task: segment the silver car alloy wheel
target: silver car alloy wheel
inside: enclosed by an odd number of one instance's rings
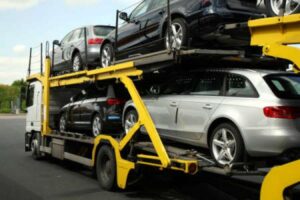
[[[137,117],[134,113],[130,113],[126,116],[124,128],[125,128],[125,133],[127,134],[130,130],[137,122]]]
[[[216,132],[213,138],[212,144],[212,148],[213,154],[218,163],[224,165],[230,164],[234,159],[236,154],[236,140],[233,133],[229,130],[225,128],[222,128]]]
[[[300,4],[300,0],[287,0],[286,3],[286,10],[285,15],[289,15],[293,13],[299,8]],[[281,4],[282,6],[283,0],[270,0],[271,7],[273,11],[276,15],[279,15]]]
[[[60,132],[65,132],[66,130],[66,120],[64,116],[62,115],[60,119],[59,127],[60,129],[59,128]]]
[[[172,23],[172,29],[170,33],[171,39],[171,41],[169,41],[169,34],[167,30],[166,34],[166,45],[167,49],[171,49],[180,50],[182,45],[183,39],[183,27],[178,23]],[[171,43],[171,47],[170,45]]]
[[[96,116],[93,121],[92,130],[94,138],[95,136],[96,138],[99,134],[100,135],[102,128],[101,120],[99,116]]]
[[[111,65],[111,58],[112,60],[111,56],[111,52],[112,53],[110,48],[109,46],[105,46],[104,48],[101,56],[102,56],[101,60],[102,64],[101,62],[103,68],[105,68]]]
[[[80,69],[80,62],[81,64],[79,56],[75,56],[73,60],[73,70],[74,72],[78,72]]]

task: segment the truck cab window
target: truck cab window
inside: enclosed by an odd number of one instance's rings
[[[31,107],[33,105],[34,101],[34,91],[35,89],[34,85],[30,85],[32,86],[29,86],[27,94],[26,105],[27,107]]]

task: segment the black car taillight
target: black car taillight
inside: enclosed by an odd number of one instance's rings
[[[300,118],[300,107],[282,106],[275,106],[273,107],[266,107],[263,109],[264,113],[265,116],[271,118],[289,119],[295,119]]]
[[[125,103],[125,100],[116,98],[109,98],[110,99],[107,99],[106,103],[108,103],[106,104],[110,106],[117,105],[121,105]]]

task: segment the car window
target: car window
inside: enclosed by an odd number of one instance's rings
[[[70,37],[69,41],[73,41],[78,40],[80,36],[83,29],[76,29],[73,33],[71,39]]]
[[[240,75],[234,74],[228,74],[226,78],[226,89],[225,94],[226,96],[245,97],[258,97],[258,94],[249,80],[244,77]]]
[[[73,31],[71,32],[64,37],[61,43],[61,44],[65,44],[69,42],[73,34]]]
[[[191,76],[181,76],[174,79],[167,81],[167,84],[161,86],[161,94],[167,95],[172,94],[183,94],[187,93],[190,89],[192,85],[192,80]]]
[[[275,75],[271,75],[267,76],[264,78],[269,86],[272,90],[275,95],[280,98],[285,99],[300,99],[300,76],[296,75],[288,74],[277,74]]]
[[[166,7],[167,5],[167,0],[153,0],[153,3],[151,7],[151,11],[153,9],[163,8],[161,7]]]
[[[213,96],[217,96],[221,95],[223,86],[224,78],[224,74],[222,73],[203,73],[198,75],[197,75],[195,79],[195,85],[191,92],[189,93],[192,95],[200,95]]]
[[[146,13],[148,10],[152,2],[152,0],[145,0],[137,6],[132,12],[130,16],[130,19],[133,19],[141,15]]]
[[[115,29],[113,27],[109,27],[95,26],[93,30],[94,30],[94,34],[98,36],[106,36]]]

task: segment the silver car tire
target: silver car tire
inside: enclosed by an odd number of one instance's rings
[[[83,66],[82,58],[81,57],[79,53],[76,53],[73,58],[72,60],[72,64],[73,72],[77,72],[81,70]]]
[[[213,158],[219,166],[224,166],[232,164],[232,163],[241,162],[243,157],[244,152],[244,148],[243,141],[240,134],[239,130],[233,125],[229,123],[223,123],[216,127],[213,131],[211,137],[210,135],[210,140],[209,145],[211,154]]]
[[[127,134],[133,126],[137,123],[138,119],[138,114],[136,110],[131,110],[127,112],[124,119],[124,126],[125,134]]]
[[[169,41],[169,36],[168,29],[166,30],[165,35],[165,48],[168,49],[175,50],[179,50],[183,47],[182,46],[186,45],[187,41],[187,26],[185,20],[181,18],[178,18],[173,20],[171,25],[172,29],[170,33],[171,41]]]
[[[107,43],[101,48],[100,59],[100,65],[103,69],[104,68],[111,66],[112,64],[114,54],[113,51],[113,47],[111,43]]]
[[[282,0],[265,0],[266,7],[268,12],[269,16],[278,16],[280,11],[280,7],[282,3]],[[296,13],[298,13],[300,10],[300,2],[297,0],[287,0],[286,5],[286,10],[285,15],[290,15]]]
[[[62,132],[66,132],[67,130],[67,122],[65,114],[63,114],[60,116],[59,125],[59,131]]]
[[[93,117],[92,126],[92,135],[95,137],[99,136],[101,133],[103,129],[102,121],[100,116],[101,115],[97,114]]]

